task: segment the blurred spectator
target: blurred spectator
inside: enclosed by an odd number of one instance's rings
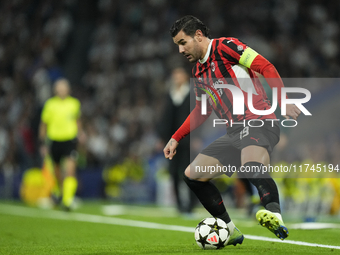
[[[162,116],[157,130],[162,142],[162,147],[164,147],[166,143],[176,131],[183,123],[190,113],[194,106],[190,107],[190,102],[194,94],[190,92],[189,76],[183,68],[177,68],[172,71],[170,86],[168,95],[165,100],[165,105]],[[178,154],[169,163],[169,172],[171,177],[176,199],[178,211],[184,213],[191,213],[196,202],[196,198],[193,192],[185,185],[180,185],[184,183],[183,176],[184,171],[190,163],[190,140],[189,136],[182,140],[180,144],[177,148]],[[187,201],[185,201],[185,192],[187,195]]]

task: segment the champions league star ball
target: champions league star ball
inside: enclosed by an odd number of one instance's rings
[[[199,247],[203,249],[220,249],[227,245],[230,236],[230,232],[228,227],[226,223],[222,220],[217,218],[206,218],[201,221],[197,226],[195,230],[195,239]]]

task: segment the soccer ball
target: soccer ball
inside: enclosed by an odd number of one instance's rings
[[[222,220],[217,218],[205,218],[198,224],[195,230],[195,239],[199,247],[203,249],[220,249],[224,247],[228,242],[230,236],[230,232],[228,227],[226,223]]]

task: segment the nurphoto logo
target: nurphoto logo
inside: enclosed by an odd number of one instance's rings
[[[207,112],[207,94],[210,96],[212,101],[217,105],[216,99],[221,103],[222,101],[217,89],[227,89],[231,92],[233,100],[233,115],[244,115],[245,110],[244,95],[241,89],[233,85],[223,84],[216,82],[214,83],[214,87],[208,85],[201,82],[198,83],[206,87],[207,88],[199,88],[207,93],[201,95],[201,114],[206,116]],[[286,115],[286,104],[293,104],[297,106],[301,111],[305,115],[309,116],[313,115],[302,105],[307,102],[311,99],[311,95],[310,91],[304,88],[294,87],[281,87],[281,115]],[[270,109],[262,110],[258,110],[254,108],[253,104],[253,100],[252,96],[248,96],[247,99],[248,107],[250,112],[256,115],[262,116],[269,115],[275,112],[277,108],[278,104],[278,93],[277,88],[272,88],[272,104]],[[271,121],[273,126],[275,121],[279,121],[279,119],[268,119],[264,120],[258,119],[248,121],[248,125],[252,127],[260,127],[264,125],[264,121]],[[293,119],[288,119],[281,121],[282,126],[287,127],[294,127],[297,125],[297,121]],[[304,98],[299,98],[287,99],[287,93],[299,93],[304,95]],[[218,124],[227,124],[229,120],[221,119],[214,119],[213,123],[214,127]],[[249,85],[246,91],[248,95],[252,95],[255,89]],[[231,125],[236,124],[243,124],[245,127],[246,119],[241,122],[234,122],[233,124],[231,119],[230,123]],[[284,124],[290,122],[293,124],[286,125]],[[259,123],[255,125],[254,122]]]

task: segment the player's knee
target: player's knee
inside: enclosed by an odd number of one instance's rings
[[[183,179],[186,184],[187,184],[189,188],[193,190],[199,189],[206,184],[204,183],[206,182],[198,180],[190,178],[184,173],[183,175]]]
[[[206,182],[212,179],[210,175],[210,173],[203,172],[197,171],[196,167],[194,162],[188,166],[184,172],[184,175],[189,178],[193,180],[199,181],[202,182]]]
[[[185,169],[184,173],[184,177],[185,176],[190,178],[190,165]]]
[[[193,179],[191,179],[191,178],[187,176],[186,172],[184,172],[183,177],[184,182],[189,186],[190,186],[190,185],[193,181],[197,181]]]
[[[188,182],[186,181],[191,180],[196,182],[200,182],[204,183],[207,182],[211,180],[211,178],[205,178],[197,176],[194,177],[193,175],[191,178],[190,174],[188,177],[188,175],[185,171],[183,177],[185,182],[188,184]]]
[[[258,162],[246,162],[241,168],[242,176],[243,176],[249,179],[249,180],[257,178],[271,178],[271,177],[267,171],[263,171],[265,170],[262,163]]]

